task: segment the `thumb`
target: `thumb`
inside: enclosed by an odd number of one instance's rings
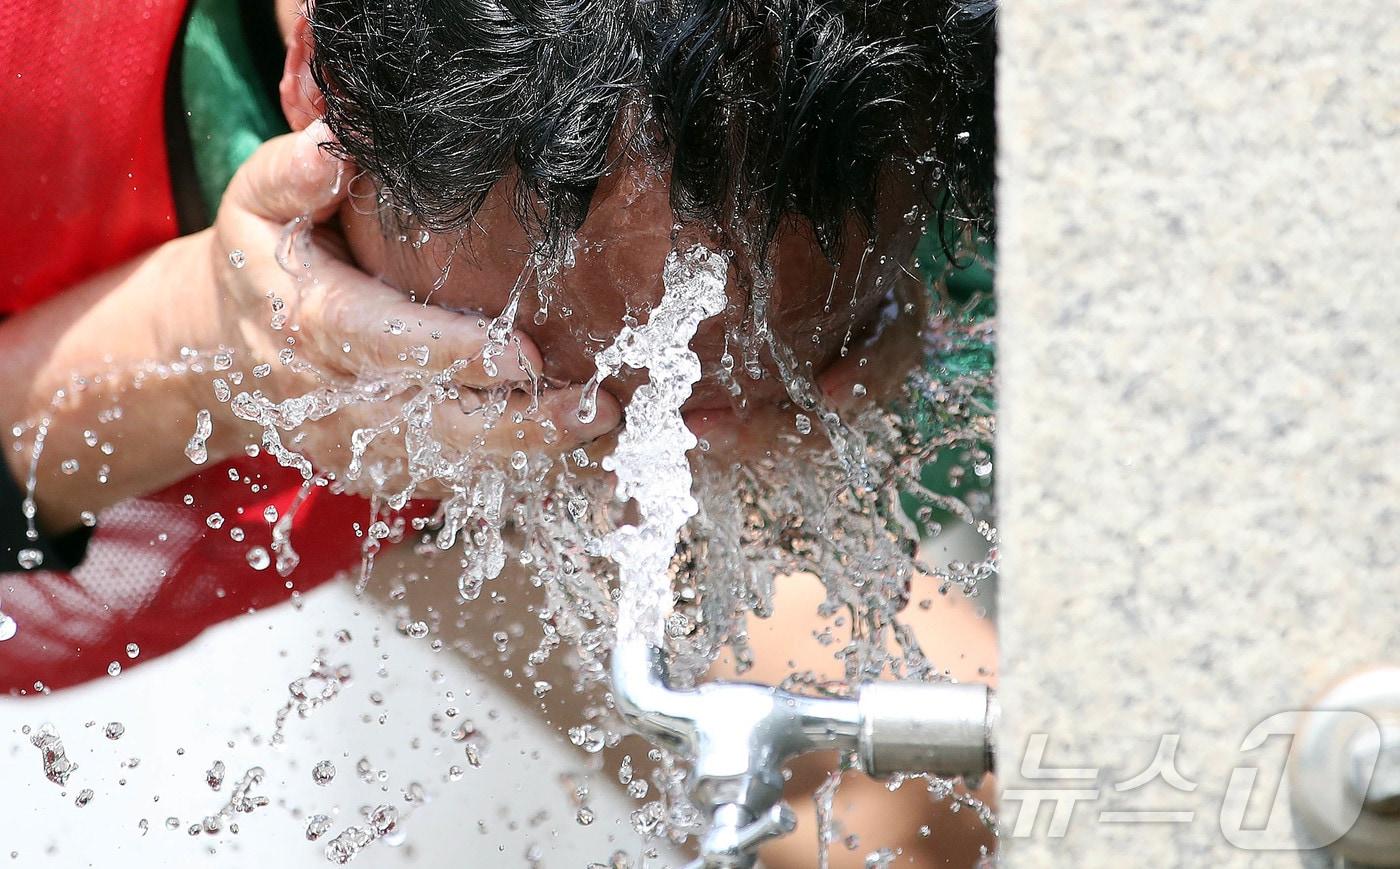
[[[221,207],[233,207],[274,222],[283,223],[309,213],[313,219],[323,219],[345,198],[352,167],[326,148],[336,142],[334,136],[322,120],[318,119],[301,131],[280,136],[263,143],[240,168],[230,183]]]

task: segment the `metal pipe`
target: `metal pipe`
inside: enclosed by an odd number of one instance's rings
[[[947,777],[975,777],[995,767],[992,736],[997,710],[992,691],[985,684],[967,683],[872,682],[861,686],[858,695],[860,725],[859,754],[864,772],[876,778],[903,772],[920,771]]]
[[[747,869],[753,865],[760,842],[791,832],[792,812],[782,803],[783,765],[798,755],[828,748],[857,752],[863,769],[875,777],[900,772],[975,777],[993,768],[991,736],[997,710],[991,690],[979,684],[887,682],[863,684],[856,699],[808,697],[753,683],[715,682],[680,691],[670,687],[662,651],[637,638],[618,641],[611,658],[612,700],[622,717],[639,734],[689,756],[694,763],[690,797],[710,824],[701,841],[701,859],[695,866],[710,869]]]

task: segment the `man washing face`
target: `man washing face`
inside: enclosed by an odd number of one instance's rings
[[[544,374],[556,382],[580,384],[593,373],[592,355],[612,338],[628,315],[642,320],[661,295],[661,263],[676,244],[697,241],[732,254],[729,303],[723,315],[706,322],[693,345],[707,374],[688,404],[694,424],[709,430],[773,412],[790,398],[768,347],[743,346],[768,327],[775,343],[792,351],[797,374],[813,379],[874,332],[878,314],[913,277],[910,260],[925,227],[950,200],[978,215],[987,202],[985,142],[971,143],[968,127],[985,124],[986,80],[967,75],[957,41],[978,22],[955,3],[888,2],[783,6],[593,3],[565,7],[457,2],[374,3],[321,0],[292,35],[281,91],[284,112],[295,129],[323,118],[364,175],[354,183],[338,218],[356,265],[420,300],[455,309],[497,313],[526,272],[515,323],[541,350]],[[644,374],[607,384],[624,401]],[[766,295],[768,314],[756,331],[754,300]],[[889,375],[887,366],[862,372],[868,381]]]
[[[659,295],[660,265],[673,247],[699,241],[730,254],[729,306],[693,342],[706,370],[686,421],[712,443],[771,444],[756,425],[765,414],[793,424],[771,348],[791,349],[790,371],[818,381],[835,402],[900,378],[899,366],[874,358],[860,342],[916,319],[886,301],[908,281],[909,254],[921,223],[986,218],[990,199],[992,8],[985,0],[550,5],[429,0],[389,3],[323,0],[303,15],[295,0],[277,4],[284,43],[281,107],[302,134],[278,137],[256,150],[233,179],[201,171],[198,181],[223,201],[211,228],[142,248],[199,218],[185,213],[178,135],[159,149],[161,116],[192,119],[186,134],[208,152],[249,133],[197,134],[198,112],[184,110],[176,61],[209,56],[208,33],[221,34],[227,63],[238,53],[237,18],[248,36],[272,27],[271,5],[161,0],[139,21],[106,9],[76,30],[54,6],[25,0],[16,58],[35,68],[84,39],[95,69],[122,46],[148,46],[150,74],[63,92],[67,78],[26,75],[5,108],[16,179],[64,179],[66,201],[47,188],[29,198],[38,231],[57,225],[40,206],[96,208],[118,196],[145,196],[103,216],[101,245],[33,244],[5,251],[16,291],[0,295],[0,359],[22,388],[0,391],[0,429],[13,433],[0,474],[4,549],[7,573],[6,613],[32,612],[25,630],[10,643],[5,685],[68,684],[99,674],[138,622],[168,626],[142,648],[173,649],[219,619],[285,598],[284,582],[246,576],[245,546],[204,525],[207,514],[244,515],[251,500],[289,509],[301,482],[267,454],[247,456],[260,432],[232,414],[210,380],[223,378],[214,359],[168,367],[192,350],[226,350],[252,387],[278,399],[316,390],[318,372],[335,377],[417,370],[416,348],[430,344],[434,362],[478,358],[488,342],[482,319],[499,311],[533,255],[551,282],[523,286],[513,346],[493,374],[473,365],[456,378],[465,388],[491,389],[542,371],[551,381],[534,419],[553,422],[555,451],[605,436],[620,420],[619,404],[603,393],[595,420],[583,424],[574,412],[592,357],[630,315],[642,320]],[[60,569],[83,561],[83,547],[46,545],[110,507],[146,495],[150,511],[189,519],[188,535],[170,534],[173,519],[99,522],[95,548],[120,540],[158,559],[151,582],[172,594],[142,593],[134,611],[114,610],[102,589]],[[307,588],[349,565],[359,545],[347,530],[367,507],[316,488],[296,514],[321,551],[303,550],[295,581]],[[389,420],[393,408],[364,405],[304,426],[300,448],[326,468],[343,467],[353,432]],[[517,432],[444,415],[442,442],[501,451],[545,446],[537,426]],[[274,258],[284,227],[303,214],[318,222],[314,280],[293,282]],[[204,106],[206,120],[226,121],[262,77],[251,73],[229,99]],[[213,425],[198,468],[180,459],[204,411]],[[296,306],[296,331],[270,329],[269,292]],[[56,99],[77,115],[108,118],[100,138],[47,109]],[[175,203],[158,203],[160,163],[167,158]],[[70,458],[88,456],[94,437],[112,457],[61,467]],[[62,154],[65,172],[46,175],[45,156]],[[637,376],[606,384],[625,400]],[[256,495],[229,485],[230,477],[259,481]],[[184,97],[198,81],[196,63],[186,62]]]
[[[314,391],[318,380],[279,358],[289,347],[310,369],[341,378],[418,368],[412,351],[428,345],[434,367],[480,355],[488,340],[480,323],[500,312],[523,273],[514,347],[492,375],[475,363],[457,377],[464,387],[488,391],[542,372],[549,381],[536,418],[555,422],[558,438],[546,445],[532,426],[518,442],[510,417],[492,433],[466,418],[437,433],[448,446],[478,442],[503,459],[518,446],[563,451],[609,435],[640,377],[610,379],[595,422],[582,424],[574,412],[595,351],[610,342],[628,315],[643,322],[659,298],[661,265],[671,250],[698,242],[727,253],[731,262],[727,307],[693,342],[705,368],[686,422],[713,443],[774,444],[765,418],[791,429],[794,415],[771,348],[791,350],[794,370],[818,383],[838,405],[858,381],[872,397],[903,374],[898,341],[862,344],[918,320],[889,301],[914,295],[910,257],[925,222],[985,219],[990,193],[990,2],[887,0],[613,3],[320,0],[311,10],[282,14],[288,46],[280,96],[285,117],[304,134],[276,138],[257,151],[228,188],[214,226],[112,263],[0,324],[0,356],[23,388],[0,395],[0,429],[49,415],[33,508],[39,532],[60,533],[100,514],[88,564],[68,574],[55,562],[6,575],[2,605],[19,627],[0,660],[4,684],[15,692],[97,677],[134,642],[142,651],[130,670],[188,641],[206,627],[327,580],[359,559],[366,502],[314,488],[296,513],[301,564],[285,577],[248,561],[251,547],[269,548],[265,506],[287,514],[302,483],[268,456],[245,453],[258,435],[212,396],[213,361],[202,375],[149,376],[135,392],[124,374],[147,362],[180,360],[185,348],[229,350],[248,387],[279,399]],[[363,406],[307,426],[301,449],[326,468],[343,467],[353,431],[380,423],[392,409]],[[318,225],[310,267],[297,281],[273,259],[284,227],[305,213]],[[202,409],[214,413],[203,473],[180,458]],[[295,329],[272,330],[269,293],[295,307]],[[875,829],[890,829],[886,793],[863,798]],[[34,452],[8,449],[10,476],[23,482]],[[759,658],[782,665],[794,624],[783,623],[777,650]],[[89,429],[116,452],[108,464],[83,439]],[[154,3],[175,29],[184,3]],[[776,606],[786,619],[814,609],[785,599]],[[69,160],[82,142],[43,146]],[[69,456],[84,457],[77,474],[58,469]],[[126,513],[103,508],[142,495]],[[113,569],[135,553],[142,570]],[[774,341],[745,347],[766,326]],[[40,260],[54,249],[35,246],[24,258]]]

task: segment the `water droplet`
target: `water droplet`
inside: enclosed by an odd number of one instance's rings
[[[206,519],[206,525],[210,528],[216,530],[222,527],[224,523],[224,518],[222,514],[218,512],[213,512]]]
[[[128,643],[125,648],[125,651],[128,658],[133,659],[139,655],[140,651],[139,646],[135,643]]]
[[[108,723],[104,729],[104,735],[110,740],[118,740],[125,734],[125,726],[120,722],[114,721]]]
[[[595,813],[589,806],[583,806],[578,809],[576,816],[577,823],[582,826],[589,826],[595,821]]]
[[[206,409],[200,409],[197,413],[195,434],[189,439],[185,451],[186,456],[193,464],[202,465],[208,460],[207,441],[212,432],[212,425],[210,412]]]
[[[796,429],[800,434],[805,436],[811,434],[812,426],[810,418],[804,414],[798,413],[795,417],[795,423]]]
[[[683,637],[690,633],[691,627],[690,620],[684,613],[676,612],[672,612],[666,619],[666,634],[672,638],[678,638]]]
[[[308,822],[305,834],[307,839],[311,841],[316,841],[330,831],[332,824],[330,818],[323,814],[314,814],[308,818]]]
[[[46,778],[57,785],[64,786],[70,775],[78,769],[78,765],[67,758],[65,748],[61,739],[51,724],[45,723],[30,738],[31,743],[40,750]]]
[[[40,550],[31,548],[20,549],[17,555],[17,560],[20,566],[25,569],[34,569],[42,565],[44,560],[43,554]]]
[[[601,373],[592,376],[581,393],[576,414],[577,419],[584,424],[592,423],[596,417],[597,407],[597,397],[602,379]]]
[[[60,465],[60,469],[63,474],[71,476],[79,470],[79,462],[75,459],[70,458],[62,461]]]
[[[254,547],[248,550],[246,556],[248,564],[255,570],[265,570],[271,565],[271,559],[267,550],[262,547]]]
[[[332,782],[336,774],[336,769],[333,763],[329,760],[322,760],[315,765],[312,770],[312,779],[317,785],[326,786]]]
[[[12,618],[0,612],[0,642],[8,640],[12,638],[16,635],[18,628],[17,622]]]
[[[241,269],[245,267],[247,262],[245,253],[240,249],[233,249],[228,255],[228,259],[233,268],[237,269]]]
[[[421,620],[410,623],[405,629],[408,636],[417,639],[421,639],[427,636],[429,632],[429,626]]]
[[[89,788],[85,788],[80,791],[75,800],[75,805],[80,808],[85,806],[94,798],[94,791]]]
[[[568,735],[573,744],[582,748],[589,753],[597,753],[602,750],[605,744],[605,733],[595,726],[591,724],[569,728]]]
[[[114,660],[109,663],[107,670],[108,675],[114,677],[120,675],[122,668],[120,663]]]
[[[638,833],[644,836],[653,836],[660,828],[664,819],[664,811],[662,805],[654,801],[645,805],[641,808],[631,813],[630,818],[633,829]]]
[[[368,819],[372,829],[381,836],[391,832],[397,827],[399,818],[398,810],[390,806],[380,805],[373,810]]]

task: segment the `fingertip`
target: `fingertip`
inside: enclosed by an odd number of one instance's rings
[[[324,216],[325,209],[338,204],[346,196],[347,186],[346,165],[337,148],[338,140],[324,121],[318,118],[296,135],[298,139],[294,151],[293,165],[301,188],[301,194],[310,212],[319,218]]]
[[[586,421],[579,417],[586,388],[582,386],[570,386],[547,393],[542,399],[542,403],[548,405],[549,415],[570,443],[584,443],[598,438],[616,429],[622,420],[621,406],[617,399],[605,391],[599,390],[596,395],[592,417]]]
[[[331,150],[322,146],[335,141],[323,122],[317,122],[300,132],[277,137],[262,144],[238,170],[224,197],[224,204],[265,219],[283,222],[308,214],[319,220],[333,210],[345,196],[345,163]]]
[[[594,423],[603,427],[603,431],[610,431],[621,423],[623,415],[621,403],[611,393],[600,389],[597,393],[595,402],[596,408]]]
[[[313,149],[316,154],[331,162],[338,162],[338,158],[331,152],[332,147],[338,143],[338,139],[323,118],[318,117],[305,127],[299,134],[302,146],[308,149]]]

